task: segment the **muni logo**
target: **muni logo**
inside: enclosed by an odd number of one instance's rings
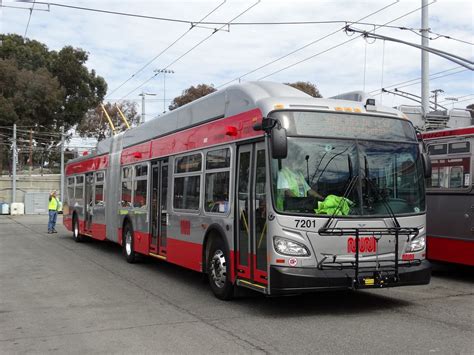
[[[366,252],[376,252],[377,250],[377,244],[376,240],[373,236],[371,237],[360,237],[359,240],[359,252],[363,253]],[[347,252],[350,253],[355,253],[356,251],[356,241],[355,237],[349,237],[347,243]]]

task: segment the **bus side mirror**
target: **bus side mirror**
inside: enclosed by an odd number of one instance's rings
[[[286,130],[281,125],[279,121],[273,118],[264,117],[260,123],[256,123],[253,127],[254,131],[259,131],[264,130],[270,137],[270,142],[272,154],[272,159],[285,159],[287,156],[287,139]]]
[[[431,161],[428,154],[426,153],[422,153],[422,160],[423,164],[424,176],[426,178],[431,178],[432,172],[432,166]]]
[[[285,159],[287,156],[287,139],[286,130],[280,124],[276,124],[271,131],[270,137],[272,156],[273,159]]]

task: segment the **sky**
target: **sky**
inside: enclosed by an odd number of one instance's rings
[[[88,68],[93,69],[108,82],[107,101],[132,100],[138,103],[137,109],[141,113],[141,92],[152,94],[146,97],[146,120],[161,114],[173,98],[192,85],[211,84],[218,89],[242,81],[266,80],[278,82],[308,81],[316,85],[324,97],[356,90],[366,91],[386,105],[393,106],[416,103],[392,94],[380,94],[381,87],[402,90],[420,96],[421,54],[419,49],[388,41],[364,39],[356,35],[350,36],[342,30],[345,22],[366,22],[351,25],[356,29],[373,30],[375,24],[409,28],[413,31],[396,28],[376,27],[376,33],[414,43],[420,44],[421,12],[421,0],[379,0],[375,1],[343,0],[243,0],[159,1],[59,0],[49,6],[42,2],[31,3],[0,0],[4,7],[0,7],[0,32],[15,33],[45,43],[50,49],[58,50],[67,45],[84,49],[89,53]],[[474,2],[461,0],[431,0],[428,5],[431,46],[473,61],[474,56]],[[438,98],[439,103],[449,108],[464,108],[474,102],[473,72],[441,57],[430,55],[430,90],[440,89],[444,91]],[[122,16],[62,7],[53,4],[59,4],[178,20],[182,22]],[[272,25],[266,24],[241,24],[252,22],[302,22],[341,21],[329,23]],[[191,27],[189,22],[200,23],[207,14],[204,21],[224,24],[210,24]],[[174,73],[155,75],[154,70],[167,69]],[[439,34],[453,38],[438,37]]]

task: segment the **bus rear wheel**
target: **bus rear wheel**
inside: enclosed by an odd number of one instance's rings
[[[137,258],[137,256],[134,250],[134,234],[133,229],[130,223],[126,223],[123,230],[122,239],[123,249],[123,253],[128,263],[135,263]]]
[[[83,237],[80,235],[79,228],[79,222],[77,216],[74,216],[73,219],[72,226],[73,238],[75,242],[81,242],[83,241]]]
[[[211,242],[211,246],[209,250],[207,265],[207,271],[210,287],[216,297],[223,300],[228,300],[232,298],[233,294],[233,286],[230,279],[230,263],[229,254],[223,241],[219,238],[214,238]]]

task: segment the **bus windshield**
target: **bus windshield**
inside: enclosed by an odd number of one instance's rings
[[[288,137],[288,155],[286,159],[272,159],[272,187],[276,211],[290,214],[372,216],[396,214],[415,214],[425,211],[424,181],[421,162],[418,158],[418,147],[416,143],[398,143],[361,140],[317,138],[303,137]]]

